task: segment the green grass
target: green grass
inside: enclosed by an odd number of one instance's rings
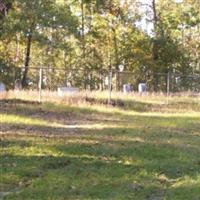
[[[131,106],[129,110],[125,107],[81,104],[77,105],[66,105],[62,103],[49,103],[37,104],[32,102],[16,100],[1,101],[1,110],[0,114],[1,124],[1,153],[0,166],[1,170],[0,185],[0,199],[11,200],[49,200],[82,199],[102,199],[167,200],[200,200],[200,114],[198,101],[192,104],[184,99],[178,103],[171,98],[171,105],[157,103],[160,109],[156,111],[156,102],[152,103],[141,101],[130,101]]]
[[[26,117],[17,115],[18,114],[13,115],[15,114],[0,114],[1,123],[2,123],[6,124],[4,123],[11,124],[9,123],[16,124],[32,125],[47,125],[49,124],[45,121],[40,119],[32,119],[31,117],[27,117],[26,115]]]

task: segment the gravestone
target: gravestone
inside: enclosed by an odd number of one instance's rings
[[[0,92],[5,92],[6,90],[6,89],[5,85],[1,82],[0,83]]]
[[[142,94],[143,93],[147,92],[147,85],[144,83],[140,83],[138,86],[138,92]]]
[[[123,87],[123,93],[127,93],[131,92],[131,88],[130,84],[124,84]]]
[[[59,96],[72,95],[77,94],[79,91],[79,89],[74,87],[58,87],[57,91]]]

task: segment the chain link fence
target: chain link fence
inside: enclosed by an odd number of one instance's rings
[[[80,70],[71,70],[62,68],[42,67],[31,67],[28,72],[27,79],[27,85],[26,89],[35,90],[39,90],[41,97],[41,91],[44,90],[53,91],[57,91],[59,87],[67,87],[76,88],[80,91],[84,90],[95,91],[108,91],[108,98],[111,99],[111,95],[112,91],[121,92],[138,92],[138,86],[141,82],[146,85],[146,92],[161,92],[168,95],[175,93],[179,93],[190,92],[196,94],[200,94],[200,75],[195,74],[187,75],[176,73],[154,73],[141,75],[140,73],[136,73],[127,71],[107,70]],[[10,89],[21,90],[22,88],[21,84],[22,78],[24,71],[24,67],[20,68],[14,68],[2,76],[3,77],[9,76],[8,79],[10,80],[8,85]]]
[[[146,74],[142,76],[138,74],[131,72],[123,72],[115,71],[113,74],[113,80],[112,84],[114,85],[115,90],[119,91],[123,91],[124,85],[126,84],[130,85],[131,91],[138,91],[138,86],[141,82],[142,83],[146,84],[147,90],[147,91],[152,92],[174,93],[181,92],[194,92],[199,93],[200,91],[200,75],[185,75],[177,73],[164,73]]]
[[[75,87],[80,89],[81,90],[104,90],[108,89],[106,85],[107,78],[108,72],[105,70],[69,70],[61,68],[54,68],[40,67],[36,67],[34,68],[30,68],[28,73],[27,80],[27,89],[36,89],[40,86],[40,82],[41,80],[41,88],[45,90],[55,91],[60,87]],[[14,75],[13,79],[13,83],[12,85],[14,89],[20,89],[21,87],[22,73],[23,75],[24,68],[21,68],[21,75],[19,75],[19,72],[13,72]]]

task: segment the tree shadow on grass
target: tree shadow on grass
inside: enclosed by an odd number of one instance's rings
[[[140,102],[135,100],[131,100],[123,99],[124,100],[118,99],[113,99],[110,104],[114,107],[117,107],[126,110],[130,110],[140,112],[148,112],[152,110],[154,106],[154,104],[147,102]],[[88,102],[92,105],[106,105],[108,104],[108,100],[107,99],[99,98],[98,99],[86,97],[86,102]]]
[[[125,156],[123,152],[126,154],[126,150],[118,149],[116,153],[113,148],[108,146],[106,150],[105,145],[98,145],[94,147],[86,145],[80,146],[77,142],[72,145],[62,144],[58,144],[54,146],[55,150],[60,152],[59,156],[45,155],[45,148],[43,155],[34,155],[34,151],[31,155],[17,155],[17,152],[11,155],[7,154],[1,158],[2,172],[9,175],[11,173],[16,175],[19,179],[11,185],[17,187],[22,191],[18,194],[10,195],[10,199],[28,199],[31,195],[33,199],[47,199],[47,197],[56,199],[77,198],[91,198],[95,199],[116,198],[121,196],[124,199],[137,196],[144,200],[158,189],[165,190],[173,184],[170,179],[180,179],[185,176],[195,179],[196,175],[200,172],[198,166],[194,166],[194,170],[191,170],[191,160],[184,161],[175,156],[170,159],[162,150],[162,146],[159,147],[163,154],[163,159],[157,157],[149,159],[145,151],[143,151],[144,146],[137,146],[137,142],[132,146],[127,148],[129,154]],[[154,145],[147,145],[149,152],[155,154],[155,149]],[[131,156],[136,161],[129,163],[127,162],[127,156]],[[159,174],[164,174],[169,179],[163,180],[159,179]],[[8,168],[8,164],[16,162],[15,166]],[[195,191],[196,185],[191,186]],[[37,148],[37,141],[34,146]],[[3,186],[8,189],[10,186]],[[173,154],[181,153],[177,151]],[[11,146],[16,144],[10,143]],[[132,154],[129,153],[131,149]],[[20,185],[18,184],[20,180]]]
[[[8,176],[2,183],[4,190],[16,187],[22,189],[22,193],[16,194],[5,199],[31,199],[47,199],[47,196],[57,199],[92,198],[112,198],[131,199],[135,198],[140,199],[148,199],[157,187],[163,190],[169,187],[169,193],[173,195],[187,187],[171,188],[173,181],[177,181],[188,175],[193,180],[200,172],[200,162],[197,158],[200,153],[199,145],[199,137],[192,132],[199,133],[200,127],[199,117],[189,117],[185,116],[179,117],[145,116],[136,115],[132,116],[124,114],[119,114],[119,119],[111,118],[115,114],[96,111],[88,109],[74,108],[70,110],[67,106],[60,108],[53,104],[49,104],[54,107],[51,111],[45,110],[38,104],[20,101],[15,105],[14,99],[0,113],[15,114],[19,116],[32,117],[39,119],[49,119],[50,114],[52,116],[51,120],[55,121],[60,118],[66,117],[67,112],[70,116],[74,112],[76,116],[70,119],[76,120],[79,123],[83,122],[82,117],[86,115],[96,114],[97,118],[92,121],[92,117],[88,116],[87,122],[89,127],[83,128],[78,128],[56,127],[45,125],[32,125],[12,123],[0,124],[1,130],[4,135],[1,140],[1,146],[3,149],[3,156],[1,160],[2,171],[3,175]],[[91,121],[94,123],[104,122],[104,125],[111,123],[117,126],[112,128],[107,127],[97,128],[89,126]],[[191,185],[188,188],[196,191],[196,185]],[[64,123],[74,124],[69,120],[65,119]],[[40,152],[34,155],[34,150],[42,149]],[[159,175],[167,176],[164,180],[159,178]],[[131,123],[133,127],[126,126],[126,122]],[[30,141],[27,136],[34,137],[33,141]],[[15,151],[10,152],[9,149],[17,147]],[[51,150],[45,150],[46,146]],[[40,136],[40,141],[38,141],[38,136]],[[175,143],[171,142],[174,138]],[[16,181],[12,179],[15,177]]]
[[[126,110],[130,110],[140,112],[146,112],[151,111],[154,106],[156,106],[152,103],[149,103],[141,102],[133,100],[129,100],[125,99],[126,100],[117,99],[113,99],[110,105],[110,106],[120,108]],[[4,100],[0,100],[0,104],[5,105],[26,106],[34,106],[32,105],[38,106],[43,104],[36,101],[31,101],[19,99],[2,99]],[[108,103],[107,99],[103,99],[99,98],[98,99],[86,97],[85,101],[92,105],[102,105],[107,106],[108,104]],[[92,111],[89,109],[89,110],[85,108],[81,110],[84,112]],[[52,105],[53,107],[53,103],[51,103]],[[156,105],[157,107],[160,105]],[[54,106],[56,106],[55,103]]]
[[[71,129],[41,126],[30,126],[26,125],[12,131],[12,125],[10,125],[8,133],[4,131],[4,136],[1,144],[3,147],[18,146],[21,148],[25,148],[36,142],[39,136],[42,139],[49,139],[45,141],[41,144],[50,144],[52,150],[61,154],[61,155],[66,154],[82,156],[89,155],[97,157],[99,156],[112,157],[119,160],[124,157],[132,162],[135,160],[143,160],[143,162],[151,163],[152,169],[156,169],[156,166],[169,166],[171,162],[172,168],[169,170],[180,170],[183,168],[173,168],[176,166],[186,164],[192,173],[191,161],[199,165],[199,160],[196,159],[200,153],[199,145],[199,138],[192,134],[188,134],[185,138],[181,133],[174,134],[166,132],[162,134],[158,133],[156,136],[154,131],[150,130],[144,133],[142,132],[138,133],[138,128],[104,128],[100,130]],[[19,143],[12,140],[9,143],[9,137],[19,138],[23,135],[25,137],[34,137],[33,143],[23,142],[23,138]],[[49,143],[49,141],[54,141],[54,143]],[[57,146],[56,142],[60,143]]]
[[[39,118],[52,122],[52,121],[61,122],[74,122],[74,123],[78,122],[84,124],[86,120],[87,121],[94,122],[94,121],[111,122],[117,122],[121,119],[116,118],[116,115],[114,118],[114,113],[101,112],[93,109],[87,108],[82,108],[73,106],[63,105],[47,102],[42,104],[36,103],[38,102],[25,101],[17,99],[12,99],[10,100],[0,100],[1,108],[1,109],[0,113],[13,114],[21,116],[30,116],[33,118]]]
[[[136,114],[132,115],[124,113],[111,113],[103,112],[95,110],[88,108],[84,108],[64,106],[57,105],[52,103],[48,104],[39,104],[36,102],[32,102],[20,100],[2,100],[2,107],[0,113],[9,115],[10,114],[18,116],[27,117],[35,119],[39,119],[45,120],[50,123],[54,122],[65,125],[82,124],[93,124],[97,123],[102,124],[107,124],[127,126],[125,123],[131,123],[134,125],[146,127],[160,127],[164,128],[168,127],[177,128],[183,129],[179,131],[185,132],[189,131],[191,128],[197,130],[200,126],[200,117],[176,116],[162,117],[162,115],[157,115],[152,116],[142,115]],[[47,106],[45,109],[45,105]]]
[[[129,110],[139,112],[172,112],[175,110],[180,113],[180,109],[187,109],[195,111],[200,111],[200,103],[193,101],[188,102],[184,101],[177,101],[167,102],[167,98],[166,96],[166,101],[164,101],[161,103],[154,103],[138,101],[124,98],[125,99],[120,99],[118,98],[112,99],[111,104],[113,107],[117,107],[124,110]],[[92,106],[94,104],[107,105],[109,100],[101,98],[95,99],[97,98],[91,98],[87,97],[85,101],[91,103]]]
[[[131,115],[124,113],[108,113],[95,110],[92,110],[88,108],[71,107],[67,106],[62,106],[50,103],[45,109],[42,104],[38,104],[33,102],[17,100],[6,100],[6,104],[3,109],[1,109],[0,113],[7,115],[14,115],[18,117],[29,118],[29,125],[25,124],[22,119],[21,122],[12,123],[6,122],[8,123],[1,124],[1,132],[6,133],[20,133],[26,135],[58,136],[59,137],[76,134],[87,134],[88,132],[99,133],[103,132],[108,135],[124,134],[122,135],[130,134],[131,130],[127,131],[129,127],[137,129],[133,132],[144,132],[154,131],[155,133],[160,132],[171,132],[171,137],[175,132],[175,134],[184,135],[185,137],[193,131],[198,137],[200,128],[200,117],[177,116],[169,117],[163,117],[162,115],[154,116],[141,115],[137,114]],[[46,126],[42,125],[31,125],[31,119],[45,120]],[[113,132],[105,127],[116,127]],[[58,123],[61,127],[54,127],[53,123]],[[85,126],[85,128],[81,128],[81,124]],[[101,125],[103,129],[104,127],[104,131],[101,131]],[[73,126],[69,129],[68,126]],[[15,105],[16,101],[18,103]]]
[[[6,104],[13,105],[17,105],[21,104],[24,105],[22,104],[27,105],[31,105],[29,104],[34,105],[38,105],[42,104],[36,101],[31,101],[19,99],[0,99],[0,103],[4,105]]]

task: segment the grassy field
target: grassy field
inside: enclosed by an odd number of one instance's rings
[[[101,97],[87,96],[86,101],[81,102],[79,97],[69,100],[63,98],[62,101],[45,101],[41,103],[19,99],[13,99],[12,95],[7,95],[7,99],[0,100],[1,153],[0,166],[0,199],[11,200],[39,200],[108,199],[155,200],[200,200],[200,102],[198,98],[190,97],[170,97],[168,105],[165,96],[152,96],[144,97],[138,96],[121,99],[116,98],[112,106],[105,105]]]

